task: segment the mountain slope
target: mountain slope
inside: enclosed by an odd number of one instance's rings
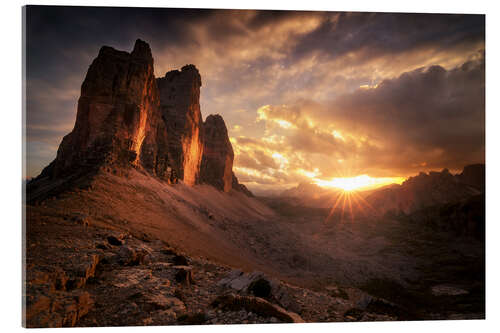
[[[400,185],[375,191],[366,197],[366,201],[380,213],[384,214],[389,213],[396,214],[409,214],[426,207],[461,201],[481,193],[481,187],[475,186],[463,181],[463,175],[469,167],[465,166],[464,173],[457,175],[452,175],[446,168],[440,172],[421,173],[415,177],[411,177]],[[468,176],[472,178],[477,179],[484,184],[484,165],[482,165],[483,173],[476,177]],[[474,184],[479,183],[476,179]]]

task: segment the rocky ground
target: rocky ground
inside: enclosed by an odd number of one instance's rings
[[[150,325],[221,324],[381,320],[398,320],[390,302],[369,295],[356,288],[342,288],[332,285],[321,292],[295,286],[257,272],[242,272],[200,257],[196,258],[185,255],[165,242],[140,234],[133,234],[94,225],[92,218],[82,214],[65,215],[43,206],[27,206],[26,279],[26,326],[31,327]],[[384,304],[383,312],[377,305]]]
[[[261,201],[238,192],[223,193],[210,186],[170,185],[134,171],[122,176],[102,172],[94,179],[59,195],[26,206],[26,325],[32,327],[71,326],[137,325],[286,322],[303,321],[307,322],[370,320],[484,319],[484,243],[477,239],[437,230],[430,225],[388,218],[325,220],[328,210],[313,210],[296,206],[291,215],[287,206],[275,205],[273,211]],[[265,291],[253,291],[252,283]]]

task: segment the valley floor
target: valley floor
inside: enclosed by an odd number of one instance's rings
[[[222,193],[209,186],[168,185],[136,171],[131,171],[126,178],[102,172],[86,187],[69,191],[26,207],[26,325],[31,327],[246,323],[275,322],[381,320],[462,319],[484,318],[484,244],[469,238],[460,238],[402,221],[387,219],[332,220],[325,224],[326,210],[296,209],[291,215],[286,207],[271,209],[269,204],[238,192]],[[252,282],[266,280],[270,289],[260,290]]]

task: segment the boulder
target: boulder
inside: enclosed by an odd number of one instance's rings
[[[228,294],[219,296],[212,302],[212,306],[228,311],[238,311],[242,309],[256,314],[263,317],[274,317],[284,322],[293,323],[304,323],[304,321],[298,314],[288,311],[277,305],[271,303],[262,298],[250,296],[243,296],[232,294]]]
[[[188,266],[173,266],[173,267],[176,271],[175,275],[175,279],[178,283],[183,284],[183,285],[188,287],[192,284],[194,283],[194,279],[193,275],[192,268]]]
[[[263,273],[259,272],[244,273],[238,270],[232,270],[225,278],[221,279],[218,283],[219,286],[229,287],[237,291],[247,290],[251,284],[253,282],[259,279],[265,279]]]
[[[271,296],[271,285],[268,280],[267,280],[263,278],[259,278],[251,282],[248,288],[248,292],[252,293],[254,296],[261,297],[265,298]]]
[[[145,293],[141,298],[144,303],[150,305],[153,309],[158,310],[166,310],[170,309],[176,313],[180,313],[185,311],[186,307],[184,303],[176,297],[172,297],[166,296],[162,294]]]
[[[28,327],[32,328],[43,327],[71,327],[76,325],[77,321],[88,313],[92,308],[94,304],[92,299],[89,293],[84,291],[77,291],[65,292],[59,291],[54,293],[42,292],[40,291],[32,294],[27,300],[26,322]]]
[[[121,288],[128,288],[136,286],[140,287],[143,284],[147,281],[151,281],[153,279],[152,270],[150,269],[141,268],[135,267],[127,268],[120,270],[113,274],[113,279],[111,283],[114,287]]]
[[[68,277],[65,287],[66,290],[70,290],[84,287],[88,279],[94,277],[96,273],[97,267],[101,259],[100,255],[96,254],[89,254],[85,255],[76,255],[68,258],[68,261],[65,263],[64,268]]]
[[[179,266],[185,266],[189,265],[188,261],[186,257],[181,255],[177,255],[171,260],[173,260],[173,264]]]
[[[121,246],[117,254],[117,260],[119,264],[124,265],[133,265],[137,264],[138,258],[137,254],[134,248],[127,246],[123,245],[125,246]]]
[[[121,246],[123,244],[122,240],[121,240],[114,236],[109,236],[108,235],[107,240],[110,245],[117,246]]]

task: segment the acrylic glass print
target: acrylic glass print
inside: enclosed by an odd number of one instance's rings
[[[23,8],[25,67],[25,126],[24,275],[23,294],[25,327],[230,324],[461,319],[485,318],[485,15],[239,10],[28,6]]]

